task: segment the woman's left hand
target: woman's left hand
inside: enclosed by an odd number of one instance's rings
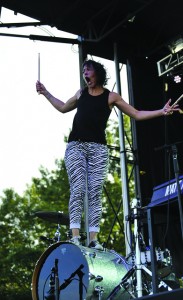
[[[171,105],[170,107],[171,100],[170,98],[163,108],[163,115],[169,115],[173,114],[174,111],[178,111],[180,110],[178,104],[174,105]]]

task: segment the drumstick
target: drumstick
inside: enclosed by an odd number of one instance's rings
[[[172,109],[183,97],[183,93],[174,103],[171,107]]]
[[[40,53],[38,53],[38,80],[40,83]],[[40,94],[39,90],[38,93],[39,94]]]

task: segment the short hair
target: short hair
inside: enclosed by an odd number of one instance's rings
[[[90,66],[92,65],[96,73],[97,77],[97,82],[98,84],[103,86],[107,85],[108,80],[107,75],[106,69],[105,69],[104,65],[100,63],[93,60],[85,60],[83,64],[83,69],[85,65],[86,66]]]

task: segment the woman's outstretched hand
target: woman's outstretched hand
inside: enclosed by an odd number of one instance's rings
[[[171,100],[170,98],[163,108],[163,115],[169,115],[173,114],[174,111],[179,111],[180,109],[179,110],[179,106],[178,104],[174,105],[175,104],[171,105],[170,106]]]

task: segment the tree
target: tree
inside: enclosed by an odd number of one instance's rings
[[[30,212],[34,204],[25,197],[21,197],[12,190],[10,189],[4,192],[5,195],[2,199],[2,203],[0,210],[1,219],[0,224],[1,235],[0,239],[1,243],[0,254],[1,276],[0,281],[0,295],[1,299],[9,299],[7,300],[16,299],[30,299],[30,286],[31,282],[30,280],[36,259],[40,256],[42,250],[35,247],[34,232],[34,224]]]
[[[64,162],[56,160],[56,170],[50,172],[42,167],[40,168],[41,178],[33,178],[32,183],[27,189],[23,197],[21,197],[11,189],[4,190],[4,196],[1,197],[2,203],[0,207],[0,213],[1,217],[0,226],[1,234],[0,239],[2,247],[0,249],[0,263],[1,267],[0,290],[0,296],[2,300],[28,299],[32,299],[30,291],[32,274],[36,263],[41,255],[48,248],[48,243],[39,240],[41,236],[53,238],[57,228],[57,224],[50,224],[37,218],[35,214],[36,211],[46,210],[50,211],[51,206],[53,211],[63,210],[67,211],[69,192],[69,187]],[[66,240],[66,233],[65,228],[60,228],[64,235],[63,240]]]

